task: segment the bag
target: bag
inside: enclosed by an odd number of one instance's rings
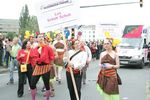
[[[27,64],[21,64],[20,69],[21,72],[27,72]]]
[[[117,77],[118,85],[122,85],[122,82],[120,77],[118,73],[117,72]]]
[[[29,51],[27,56],[26,63],[26,64],[21,64],[20,67],[20,71],[23,72],[27,72],[27,63],[29,58],[30,51]]]

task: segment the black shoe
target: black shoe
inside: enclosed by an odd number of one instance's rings
[[[59,79],[58,84],[61,84],[61,80],[60,81]]]
[[[12,81],[10,81],[6,84],[9,85],[13,85],[15,83]]]
[[[18,94],[18,97],[22,97],[24,95],[22,94]]]

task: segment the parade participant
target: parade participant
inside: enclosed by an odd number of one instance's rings
[[[56,79],[55,76],[55,70],[54,66],[55,68],[54,63],[51,63],[50,77],[49,83],[51,91],[51,92],[50,96],[53,97],[55,96],[55,92],[54,89],[55,91],[54,87],[54,83]],[[55,58],[56,60],[58,57],[58,55],[55,48],[51,45],[52,40],[49,35],[49,33],[47,33],[45,39],[45,43],[51,47],[53,49]],[[46,91],[45,90],[45,85],[42,89],[42,92]],[[46,96],[45,92],[44,95],[45,96]]]
[[[38,40],[39,46],[33,50],[33,52],[31,53],[34,57],[36,60],[36,64],[34,68],[31,80],[31,90],[32,100],[35,100],[36,94],[36,85],[42,75],[42,77],[46,90],[46,100],[49,100],[50,92],[50,88],[49,84],[50,76],[51,64],[54,59],[54,53],[51,47],[50,47],[44,43],[44,34],[39,34],[38,36]]]
[[[9,51],[11,56],[11,60],[9,65],[10,79],[8,83],[7,84],[7,85],[12,84],[14,84],[13,72],[16,66],[17,69],[18,67],[18,62],[16,58],[19,50],[21,49],[21,47],[18,43],[18,38],[16,37],[14,37],[13,42],[12,49]]]
[[[85,66],[87,57],[87,53],[85,51],[81,50],[81,43],[78,41],[74,41],[76,42],[72,43],[73,49],[68,51],[68,64],[66,66],[66,71],[67,83],[70,95],[71,100],[80,100],[81,96],[81,88],[82,74],[81,69]],[[73,75],[74,77],[71,76]],[[72,72],[73,70],[73,74]]]
[[[17,90],[18,97],[22,97],[24,93],[24,85],[25,75],[28,79],[29,85],[31,88],[31,81],[32,71],[32,67],[30,57],[30,53],[31,43],[28,41],[24,41],[22,45],[22,49],[18,52],[17,59],[19,63],[18,74],[19,79],[18,84],[18,92]]]
[[[53,43],[53,45],[55,48],[58,55],[58,58],[55,59],[54,63],[56,66],[56,79],[60,85],[61,81],[61,73],[63,68],[64,62],[63,64],[63,59],[64,53],[66,49],[66,45],[64,41],[62,40],[61,33],[60,32],[56,34],[56,39]]]
[[[105,100],[119,100],[119,89],[118,85],[119,85],[117,73],[117,70],[120,66],[118,54],[113,50],[114,46],[113,45],[113,41],[115,40],[111,39],[106,39],[105,41],[104,39],[104,42],[103,46],[105,50],[105,51],[102,52],[100,56],[100,63],[99,65],[101,69],[98,75],[97,86],[98,91],[99,89],[100,94],[102,94],[103,95]]]

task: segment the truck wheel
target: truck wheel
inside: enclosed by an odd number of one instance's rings
[[[145,64],[144,63],[144,59],[142,59],[141,64],[140,63],[139,67],[141,70],[143,68]]]

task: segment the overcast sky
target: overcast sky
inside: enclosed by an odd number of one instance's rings
[[[128,24],[143,24],[150,25],[150,16],[149,12],[150,6],[150,0],[144,0],[144,3],[143,8],[140,8],[139,4],[122,5],[112,6],[99,7],[89,8],[81,8],[79,13],[81,22],[83,24],[90,24],[105,23],[109,23]],[[22,7],[26,4],[28,4],[30,14],[33,15],[31,14],[35,15],[35,3],[39,0],[0,0],[0,19],[17,19],[19,18]],[[77,0],[80,1],[79,5],[84,6],[84,5],[97,4],[106,4],[113,3],[132,2],[139,2],[139,0]]]

